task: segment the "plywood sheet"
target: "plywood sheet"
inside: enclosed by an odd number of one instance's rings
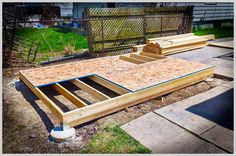
[[[222,47],[227,48],[232,48],[233,50],[234,46],[234,42],[232,39],[231,41],[217,42],[212,42],[207,45]]]
[[[21,71],[22,74],[35,86],[47,84],[69,79],[81,77],[88,75],[96,74],[101,76],[120,85],[133,91],[137,90],[154,85],[158,84],[158,83],[189,74],[190,73],[210,67],[207,65],[198,63],[179,59],[170,57],[166,59],[150,62],[139,65],[135,64],[125,61],[119,59],[119,56],[112,56],[110,57],[106,57],[100,58],[69,63],[47,67],[30,69],[30,70]]]

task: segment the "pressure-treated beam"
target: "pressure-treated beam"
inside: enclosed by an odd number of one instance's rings
[[[57,92],[61,94],[69,100],[78,107],[80,108],[81,107],[87,106],[87,104],[85,103],[69,91],[59,84],[57,83],[55,84],[52,85],[52,86]]]
[[[110,98],[110,97],[97,90],[92,87],[88,85],[82,81],[78,79],[73,79],[75,80],[71,80],[72,83],[78,87],[84,90],[89,93],[93,96],[100,100],[105,100]]]
[[[162,59],[167,58],[165,56],[161,55],[159,55],[151,53],[141,52],[140,55],[141,55],[154,58],[158,59]]]
[[[121,56],[119,57],[122,61],[123,60],[133,63],[138,64],[146,63],[146,61],[140,60],[135,58],[131,58],[126,56]]]
[[[59,120],[60,121],[62,122],[63,120],[63,116],[64,112],[51,100],[37,87],[34,87],[25,77],[21,72],[19,72],[19,76],[22,81],[29,87],[38,98],[44,102],[44,103],[53,113]]]
[[[106,80],[97,76],[91,76],[88,78],[95,82],[115,92],[121,95],[128,93],[129,93],[129,91],[117,85],[113,84],[113,83]]]

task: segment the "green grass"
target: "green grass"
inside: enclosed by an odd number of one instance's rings
[[[219,38],[232,37],[233,37],[233,27],[215,27],[217,28],[212,28],[202,29],[194,30],[192,31],[196,34],[194,35],[200,36],[210,34],[214,34],[217,39]]]
[[[152,151],[145,147],[129,135],[117,125],[112,125],[114,126],[108,126],[104,128],[95,135],[90,141],[86,147],[82,150],[82,153],[152,153],[150,152]]]
[[[70,32],[64,32],[63,29],[59,28],[47,28],[43,29],[29,28],[23,28],[21,29],[16,31],[16,35],[26,38],[36,41],[38,41],[40,42],[39,53],[56,52],[60,52],[64,50],[64,46],[71,45],[71,46],[75,46],[75,50],[83,49],[88,47],[87,41],[86,37],[81,35]],[[45,36],[45,40],[44,38]],[[51,49],[50,47],[51,45]]]

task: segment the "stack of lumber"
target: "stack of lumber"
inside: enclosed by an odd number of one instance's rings
[[[119,59],[133,63],[137,64],[141,64],[154,61],[166,58],[165,56],[152,53],[140,52],[136,53],[133,53],[129,55],[121,55],[119,58]]]
[[[147,39],[146,44],[147,45],[141,45],[133,47],[133,52],[135,52],[142,47],[142,51],[148,53],[152,53],[160,55],[167,55],[181,52],[205,47],[208,43],[207,41],[210,40],[214,40],[215,38],[215,36],[213,35],[195,36],[194,33],[189,33],[187,34],[178,35],[163,37],[157,38],[153,38]]]

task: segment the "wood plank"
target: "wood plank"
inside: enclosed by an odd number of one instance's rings
[[[129,93],[129,91],[119,86],[114,84],[114,83],[107,81],[104,79],[97,76],[92,76],[88,77],[88,78],[97,83],[117,93],[121,95]]]
[[[172,54],[186,51],[195,49],[202,48],[206,46],[206,43],[202,42],[204,43],[198,44],[188,45],[176,47],[166,49],[162,49],[161,51],[163,55]]]
[[[63,116],[64,112],[51,100],[37,87],[34,87],[24,76],[20,71],[19,74],[20,80],[22,80],[41,101],[43,101],[43,102],[53,113],[59,120],[61,123],[63,120]]]
[[[158,46],[158,48],[156,47],[151,47],[148,45],[149,46],[145,46],[142,50],[144,52],[158,54],[160,54],[160,50]]]
[[[127,61],[132,63],[139,64],[145,63],[147,62],[139,59],[133,58],[132,58],[125,56],[120,55],[122,56],[118,57],[122,60]]]
[[[150,62],[151,61],[155,61],[158,59],[154,58],[153,58],[141,55],[134,54],[130,54],[131,59],[132,58],[136,58],[141,60]]]
[[[208,34],[210,35],[196,36],[199,38],[209,40],[215,40],[215,35],[213,34]]]
[[[196,39],[193,41],[187,41],[179,43],[172,44],[167,46],[164,46],[160,47],[160,50],[166,49],[170,48],[183,46],[190,45],[199,44],[197,43],[202,44],[203,43],[207,44],[207,40],[205,39]]]
[[[166,58],[166,57],[162,55],[152,54],[153,53],[140,52],[140,55],[145,56],[146,56],[158,59],[162,59]]]
[[[64,114],[64,123],[69,124],[67,125],[73,126],[81,124],[95,119],[109,114],[123,109],[128,107],[145,101],[174,91],[199,82],[207,78],[208,77],[212,77],[214,72],[213,69],[214,68],[210,68],[205,70],[194,73],[191,74],[159,85],[132,93],[127,94],[114,98],[105,101],[92,105],[82,108],[68,112]]]
[[[159,40],[167,40],[176,39],[181,37],[194,36],[194,33],[189,33],[185,34],[177,35],[162,37],[156,38],[150,38],[146,40],[146,44],[148,45]]]
[[[73,94],[58,83],[54,84],[52,86],[57,92],[61,94],[69,100],[78,107],[80,108],[81,107],[87,106],[87,104],[85,103]]]
[[[89,93],[96,98],[100,100],[105,100],[110,98],[110,97],[95,89],[82,81],[78,79],[73,79],[75,80],[71,80],[72,83],[78,87],[84,90]]]

